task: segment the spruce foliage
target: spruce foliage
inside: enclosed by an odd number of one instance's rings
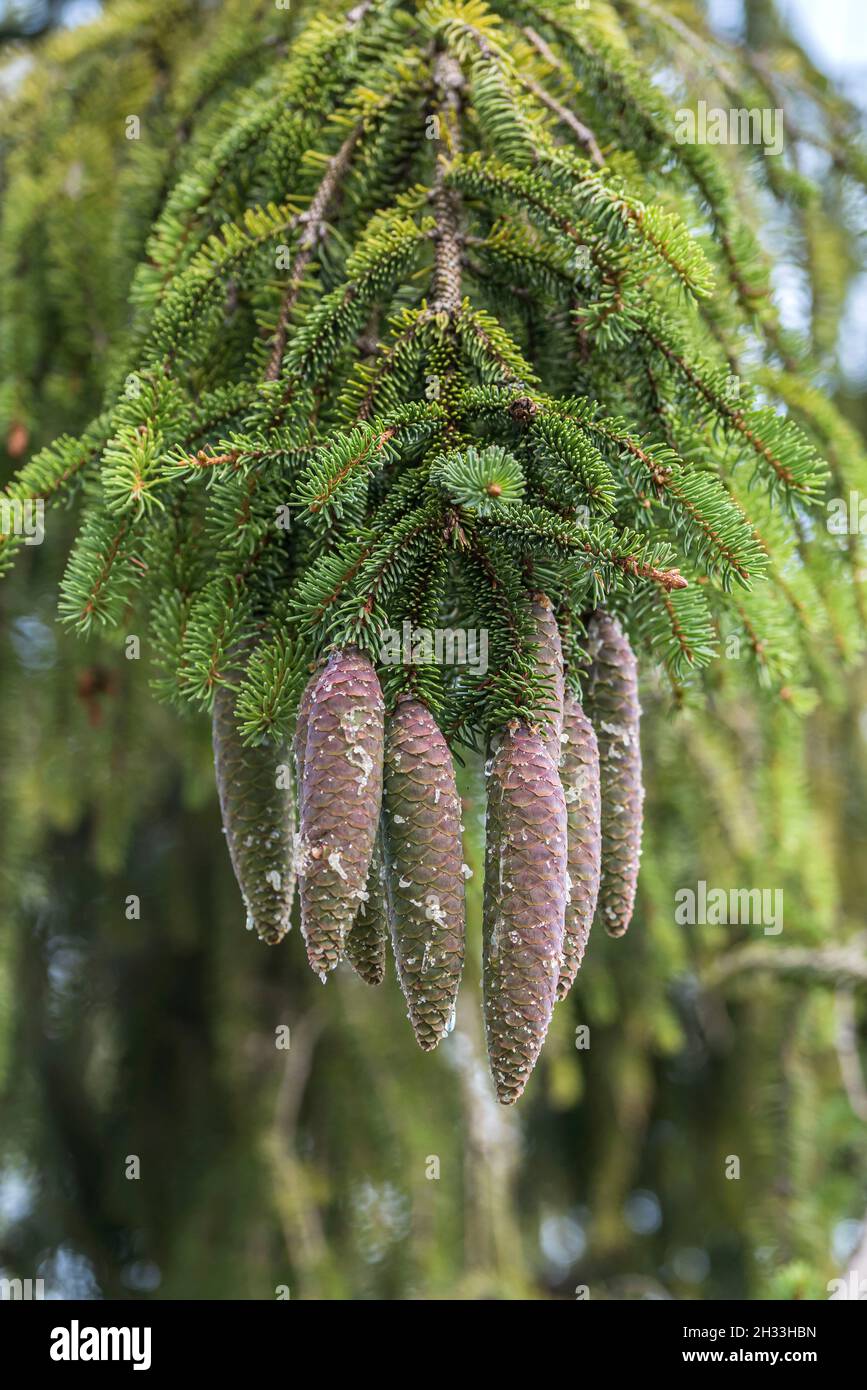
[[[821,503],[796,531],[760,490],[728,480],[770,575],[713,617],[708,639],[724,656],[705,671],[709,702],[672,719],[670,700],[695,701],[676,671],[660,680],[643,635],[644,609],[618,610],[641,657],[647,834],[634,939],[627,948],[593,928],[589,961],[555,1018],[522,1116],[546,1140],[510,1148],[485,1107],[468,1045],[474,1009],[458,1009],[458,1034],[437,1058],[397,1044],[407,1028],[397,988],[366,997],[349,974],[323,992],[296,950],[258,952],[242,931],[215,820],[208,732],[149,700],[144,660],[128,666],[118,639],[137,619],[82,644],[59,634],[55,667],[38,673],[20,660],[15,615],[50,617],[44,598],[97,464],[136,344],[129,338],[129,278],[163,207],[193,229],[173,239],[178,259],[259,197],[263,172],[282,200],[300,143],[317,137],[289,101],[313,108],[336,74],[320,60],[284,102],[274,76],[301,40],[306,17],[340,10],[295,0],[287,12],[268,0],[106,0],[103,19],[42,43],[0,100],[4,195],[0,219],[0,433],[7,441],[4,480],[31,457],[9,491],[47,492],[46,545],[17,551],[18,573],[4,586],[0,713],[4,736],[0,1049],[9,1162],[33,1167],[46,1200],[5,1235],[12,1272],[25,1277],[72,1226],[117,1230],[160,1259],[164,1295],[226,1297],[242,1277],[267,1291],[286,1279],[306,1297],[390,1297],[406,1285],[450,1298],[572,1296],[575,1278],[500,1253],[529,1248],[553,1212],[591,1211],[580,1275],[604,1296],[824,1298],[840,1267],[827,1232],[863,1217],[864,1090],[845,1096],[836,1011],[860,989],[865,863],[850,847],[867,833],[863,675],[843,685],[835,668],[855,655],[865,623],[857,583],[863,534],[827,535]],[[747,376],[802,427],[830,468],[829,497],[866,496],[863,444],[829,399],[839,387],[838,327],[863,228],[864,150],[852,145],[852,112],[761,0],[743,6],[759,20],[733,48],[709,32],[699,0],[594,0],[589,10],[546,4],[513,12],[545,42],[545,67],[520,71],[561,105],[552,129],[593,161],[645,173],[662,208],[687,168],[694,177],[700,217],[691,222],[723,290],[704,299],[690,349],[730,368],[726,394],[743,401]],[[513,221],[465,257],[484,277],[492,315],[520,299],[524,351],[553,391],[560,378],[570,279],[533,251],[533,232]],[[742,927],[687,931],[671,920],[674,891],[697,880],[785,887],[785,933],[761,946]],[[226,1067],[280,1016],[299,1021],[313,1009],[317,1027],[301,1129],[274,1146],[272,1068]],[[738,147],[671,148],[670,110],[701,99],[720,106],[786,106],[786,151],[780,159]],[[357,1172],[372,1173],[387,1226],[397,1148],[405,1154],[399,1194],[423,1212],[432,1188],[415,1159],[435,1126],[442,1158],[435,1241],[424,1219],[373,1264],[356,1220]],[[645,452],[677,445],[695,483],[718,482],[704,414],[655,412],[657,373],[652,366],[620,404],[598,384],[599,419],[651,420]],[[255,740],[289,726],[311,646],[290,624],[266,645],[241,728]],[[113,1161],[121,1129],[140,1138],[143,1112],[168,1157],[155,1201],[117,1200]],[[154,544],[173,606],[200,589],[207,552],[173,545],[202,491],[167,509]],[[159,902],[159,930],[130,933],[118,931],[117,872],[130,884],[142,870]],[[244,411],[249,378],[204,395],[192,460]],[[779,328],[759,243],[804,287],[802,336]],[[636,1237],[623,1224],[628,1197],[650,1173],[667,1218],[657,1235]],[[48,973],[55,945],[80,951],[84,989],[65,1001],[62,1031]],[[711,1275],[698,1287],[670,1264],[671,1249],[700,1245],[711,1253]],[[105,1296],[129,1295],[115,1238],[98,1266]],[[200,1234],[218,1201],[234,1221],[203,1267]],[[634,452],[623,451],[656,526],[670,519]],[[708,1183],[708,1174],[731,1149],[746,1156],[743,1182]],[[288,1215],[299,1235],[288,1248],[246,1238],[251,1227],[281,1227]],[[178,704],[178,650],[169,644],[156,682]],[[144,308],[171,264],[160,252],[139,277]],[[77,1138],[58,1131],[57,1086],[84,1122]],[[414,146],[416,129],[397,107],[382,138]],[[477,866],[477,817],[469,806],[465,855]],[[184,849],[152,860],[152,832]],[[202,1184],[202,1124],[212,1137],[208,1184]],[[575,1049],[575,1022],[590,1022],[593,1048]],[[128,112],[142,112],[142,139],[123,137]],[[328,1233],[327,1248],[301,1237],[317,1220]],[[471,919],[478,905],[479,873],[467,883]],[[164,1261],[166,1217],[180,1238]],[[578,642],[560,621],[572,671]],[[63,862],[64,904],[58,912],[55,869]],[[575,378],[563,382],[563,398],[583,398]]]
[[[678,35],[642,6],[497,3],[374,3],[303,10],[297,32],[246,87],[231,86],[193,137],[159,209],[134,285],[132,330],[114,334],[117,390],[81,440],[61,440],[39,453],[8,487],[11,498],[58,499],[76,482],[83,493],[82,524],[63,582],[62,613],[80,631],[116,626],[131,607],[149,617],[163,696],[207,708],[227,671],[227,654],[241,637],[257,643],[238,701],[248,741],[289,733],[307,661],[325,646],[355,643],[376,660],[382,627],[450,619],[487,627],[500,660],[488,679],[407,667],[391,685],[422,694],[455,738],[478,746],[509,718],[541,718],[545,693],[536,678],[528,595],[538,571],[573,633],[600,602],[617,614],[646,658],[664,664],[678,690],[692,683],[733,632],[761,656],[761,678],[776,685],[818,666],[817,642],[856,644],[851,603],[825,615],[833,589],[857,590],[858,546],[839,547],[808,519],[836,469],[837,419],[799,368],[798,344],[784,343],[767,303],[767,267],[753,239],[739,234],[738,191],[729,163],[710,146],[677,143],[675,109],[643,76],[629,49],[632,27],[650,28],[657,45]],[[752,164],[788,192],[785,157],[764,156]],[[242,37],[212,57],[218,88]],[[806,613],[793,591],[807,573],[817,594]],[[166,526],[184,571],[167,557]],[[19,537],[2,538],[5,562]]]
[[[864,565],[861,536],[834,537],[823,523],[823,503],[865,476],[863,456],[821,388],[806,346],[780,327],[769,291],[770,264],[752,228],[754,209],[770,198],[815,235],[823,220],[808,182],[787,157],[679,142],[675,101],[649,80],[638,51],[686,73],[685,52],[704,46],[718,67],[723,47],[638,0],[577,10],[570,0],[421,0],[303,5],[289,18],[227,3],[212,21],[196,72],[165,108],[145,67],[135,90],[152,103],[168,153],[125,171],[119,243],[147,249],[132,278],[130,322],[101,309],[100,287],[81,276],[70,322],[99,319],[111,362],[90,384],[108,387],[89,428],[41,447],[6,487],[8,503],[76,501],[80,525],[61,590],[61,615],[78,633],[120,634],[133,613],[142,621],[160,698],[198,711],[231,709],[238,737],[260,751],[286,743],[313,663],[353,649],[377,665],[389,708],[406,695],[429,709],[453,749],[486,750],[506,727],[547,728],[552,687],[539,639],[538,593],[549,596],[571,700],[580,697],[590,615],[613,614],[652,680],[663,670],[678,704],[723,679],[711,664],[732,639],[744,645],[756,684],[799,710],[861,646]],[[491,654],[486,672],[414,661],[381,669],[383,633],[406,626],[484,629]],[[56,185],[5,213],[4,360],[34,309],[15,287],[28,237],[60,193]],[[41,345],[21,335],[23,367],[7,372],[4,405],[10,430],[35,411],[27,392]],[[773,101],[773,84],[741,56],[727,55],[721,84],[730,99]],[[323,973],[335,964],[352,921],[337,911],[330,940],[310,946]],[[186,51],[199,37],[184,4],[155,5],[153,31],[177,14]],[[372,814],[350,897],[362,902],[376,830]],[[863,183],[863,161],[840,146],[846,177]],[[10,564],[23,538],[0,535],[0,568]],[[129,4],[108,24],[108,45],[140,7]],[[237,688],[232,653],[249,653]],[[838,138],[846,118],[828,112]]]

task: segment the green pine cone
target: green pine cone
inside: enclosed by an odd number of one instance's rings
[[[393,946],[399,977],[417,1041],[424,1050],[432,1050],[452,1028],[464,956],[465,926],[465,900],[462,864],[461,809],[449,747],[430,711],[419,700],[403,696],[387,724],[386,737],[383,816],[386,881]]]
[[[346,936],[345,947],[346,958],[354,970],[367,984],[376,985],[382,983],[385,973],[388,920],[385,887],[385,873],[380,832],[376,837],[366,888],[367,897],[362,903],[357,916]]]
[[[302,928],[310,964],[323,981],[342,957],[346,935],[364,898],[380,812],[382,780],[384,705],[378,680],[371,662],[355,647],[333,654],[312,685],[305,722],[303,708],[299,710],[300,736],[296,729],[296,751],[302,771],[300,832],[296,849]]]
[[[506,730],[490,764],[487,800],[483,941],[484,955],[484,1010],[489,1059],[499,1102],[510,1105],[519,1098],[540,1052],[554,1007],[563,942],[567,893],[567,815],[563,786],[542,737],[515,721]]]
[[[564,664],[560,634],[550,599],[545,594],[537,593],[532,596],[531,609],[536,630],[535,639],[537,643],[536,668],[539,675],[545,679],[549,693],[548,701],[547,720],[542,729],[545,744],[556,766],[560,762],[564,698]]]
[[[248,929],[255,930],[261,940],[269,944],[278,944],[290,928],[295,879],[293,866],[294,792],[288,748],[270,743],[244,748],[235,718],[235,701],[242,671],[238,670],[216,691],[213,708],[212,729],[215,770],[224,830],[235,875],[246,908]]]
[[[601,834],[600,772],[597,740],[592,724],[575,696],[570,691],[565,698],[562,752],[560,771],[567,811],[567,852],[569,881],[569,899],[566,909],[563,953],[557,990],[557,1001],[564,999],[571,988],[582,962],[596,907],[600,878]]]
[[[633,912],[640,862],[644,796],[639,732],[640,714],[636,657],[616,618],[598,609],[587,626],[590,664],[587,686],[587,700],[597,736],[600,764],[602,819],[601,880],[596,915],[610,935],[618,938],[627,931]]]

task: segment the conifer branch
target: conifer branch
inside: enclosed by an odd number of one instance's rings
[[[280,374],[285,351],[291,317],[307,267],[323,236],[326,216],[349,166],[353,152],[362,134],[363,127],[360,123],[348,135],[335,155],[329,160],[326,172],[307,210],[297,216],[294,226],[302,228],[297,250],[279,312],[270,355],[264,375],[266,381],[276,380]],[[365,10],[365,6],[357,6],[359,12]],[[364,16],[360,12],[356,24]]]
[[[355,409],[354,419],[356,423],[365,422],[373,411],[378,393],[383,382],[398,370],[405,350],[412,348],[428,321],[427,315],[417,311],[409,311],[399,331],[388,344],[379,345],[374,363],[367,373],[362,395]]]
[[[587,557],[619,571],[628,578],[657,584],[667,591],[685,589],[688,582],[678,569],[657,564],[646,556],[646,546],[628,533],[617,534],[614,529],[601,526],[582,528],[542,510],[515,503],[493,517],[488,523],[500,531],[511,533],[516,541],[536,539],[543,543],[552,544],[570,555]],[[619,548],[625,538],[627,547],[624,551]],[[631,540],[638,542],[634,547],[628,545]]]
[[[663,357],[677,369],[691,386],[695,388],[732,429],[742,437],[761,460],[769,465],[778,480],[786,489],[801,493],[806,497],[813,496],[823,478],[823,471],[813,467],[813,454],[811,450],[797,449],[795,461],[787,463],[757,429],[753,427],[744,412],[727,401],[700,372],[689,363],[682,354],[665,342],[653,328],[643,325],[640,331]]]
[[[380,455],[389,441],[394,437],[396,430],[393,426],[371,435],[359,443],[357,450],[339,466],[337,470],[307,504],[309,512],[314,513],[322,511],[329,503],[341,485],[350,474],[361,466],[368,464],[372,456]]]
[[[860,538],[841,541],[804,520],[826,477],[816,449],[828,454],[835,487],[844,495],[857,485],[863,460],[802,378],[767,365],[783,359],[758,241],[741,215],[752,169],[770,186],[781,208],[805,190],[784,170],[770,178],[762,160],[733,181],[715,150],[679,145],[672,110],[628,45],[645,35],[655,60],[690,43],[655,5],[637,3],[616,35],[603,14],[578,12],[564,0],[436,0],[409,13],[391,0],[321,14],[299,29],[286,63],[258,54],[259,77],[216,109],[183,154],[137,272],[128,350],[140,390],[125,392],[91,436],[59,443],[27,464],[3,496],[22,503],[56,496],[90,478],[81,539],[64,582],[64,613],[84,625],[117,621],[132,603],[154,612],[170,697],[199,700],[211,670],[203,655],[222,594],[238,583],[264,645],[284,626],[310,657],[326,640],[368,644],[388,619],[426,612],[425,565],[438,574],[449,555],[443,600],[466,622],[470,599],[486,604],[507,684],[499,684],[495,709],[504,717],[525,707],[516,699],[526,653],[508,662],[515,629],[485,594],[477,553],[482,544],[506,576],[512,612],[528,583],[546,588],[566,631],[579,632],[588,606],[611,604],[677,685],[711,658],[717,632],[746,631],[765,680],[789,679],[793,666],[822,670],[826,648],[846,658],[857,648]],[[460,729],[472,741],[493,708],[487,696],[461,705]],[[250,687],[248,727],[271,727],[264,680]],[[197,130],[198,99],[219,88],[220,65],[203,77],[184,108],[191,131]],[[704,56],[729,63],[737,81],[750,66],[724,42]],[[290,241],[286,284],[275,284],[273,254],[277,239]],[[414,689],[450,701],[455,693],[424,673]],[[714,271],[735,289],[729,297],[708,298]],[[752,341],[758,350],[754,368],[734,345]],[[20,550],[21,537],[0,538],[4,554]]]
[[[436,56],[433,76],[440,100],[439,110],[440,136],[436,143],[437,168],[431,198],[436,226],[435,243],[435,265],[431,291],[431,310],[435,315],[442,314],[452,320],[461,306],[461,268],[462,248],[459,204],[456,193],[445,182],[449,162],[460,152],[459,133],[460,97],[464,84],[460,66],[449,54],[442,52]]]
[[[856,945],[847,944],[821,948],[771,945],[752,943],[721,956],[702,973],[702,982],[706,989],[717,988],[738,977],[767,971],[794,980],[816,978],[831,986],[859,987],[867,984],[867,955]]]
[[[529,76],[521,75],[521,81],[534,95],[556,115],[559,121],[571,130],[597,167],[604,167],[605,161],[593,131],[572,112],[549,94],[542,85]],[[528,40],[550,67],[559,73],[563,73],[563,66],[544,39],[530,26],[525,26],[522,31]]]

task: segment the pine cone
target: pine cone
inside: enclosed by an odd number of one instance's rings
[[[484,1007],[489,1059],[500,1103],[511,1104],[520,1096],[541,1050],[555,1003],[560,958],[562,954],[567,890],[567,819],[564,793],[556,767],[539,735],[515,721],[507,727],[490,766],[487,800],[486,863],[484,894]]]
[[[564,945],[557,991],[557,1001],[564,999],[571,988],[582,962],[596,907],[600,878],[601,832],[600,825],[600,772],[597,742],[592,725],[575,696],[569,691],[564,704],[563,751],[559,771],[564,790],[567,814],[567,852],[570,886],[565,921]]]
[[[235,876],[247,911],[247,926],[268,944],[278,944],[290,928],[295,879],[293,867],[294,793],[288,747],[268,743],[244,748],[235,718],[235,704],[245,658],[237,653],[238,666],[217,689],[213,705],[212,730],[215,770],[223,824]]]
[[[385,873],[380,832],[376,836],[366,888],[367,897],[362,903],[357,916],[347,934],[345,944],[346,958],[354,970],[367,984],[376,985],[382,983],[385,973],[388,920],[385,889]]]
[[[609,934],[616,937],[625,934],[632,916],[640,862],[644,794],[639,733],[640,716],[636,657],[616,618],[599,609],[588,623],[588,650],[590,661],[586,696],[597,736],[600,764],[602,819],[601,881],[596,914]]]
[[[535,639],[538,644],[536,659],[537,673],[545,679],[548,692],[546,719],[542,732],[546,746],[556,766],[560,762],[564,698],[564,665],[560,634],[550,599],[545,594],[537,593],[532,596],[531,609],[536,630]]]
[[[393,945],[399,976],[417,1041],[425,1051],[433,1049],[452,1028],[464,956],[465,912],[462,864],[461,809],[449,746],[429,710],[416,699],[403,696],[387,725],[384,788],[384,816],[386,879]]]
[[[304,937],[311,966],[323,981],[342,956],[345,937],[363,900],[372,856],[381,803],[384,706],[375,670],[367,657],[353,647],[334,654],[312,685],[305,722],[303,707],[299,712],[300,731],[296,731],[296,754],[302,767],[301,824],[296,853]]]

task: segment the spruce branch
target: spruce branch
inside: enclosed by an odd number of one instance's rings
[[[563,105],[532,77],[524,75],[521,80],[534,96],[551,110],[560,122],[568,127],[586,150],[594,164],[601,168],[606,164],[594,132],[569,109]],[[563,66],[544,39],[530,26],[525,26],[522,31],[531,44],[550,67],[559,73],[563,74]]]
[[[91,515],[81,529],[69,562],[61,591],[60,612],[65,621],[76,625],[82,633],[88,634],[95,625],[113,626],[118,620],[126,602],[126,593],[116,582],[110,586],[118,566],[122,566],[128,579],[130,554],[128,544],[131,522],[130,517],[123,517],[119,523],[97,513]]]
[[[655,327],[644,325],[640,330],[651,344],[713,408],[727,426],[743,438],[761,462],[769,466],[779,484],[788,491],[801,494],[806,499],[813,498],[825,481],[826,472],[816,459],[815,452],[799,432],[772,410],[748,414],[728,401],[722,393],[699,369],[690,364],[682,353],[665,341]]]
[[[638,42],[655,58],[682,51],[688,39],[649,3],[631,3],[625,25],[557,0],[434,0],[413,12],[388,1],[315,16],[277,65],[259,54],[258,77],[217,104],[200,127],[193,93],[185,119],[194,133],[154,224],[133,294],[135,320],[112,370],[133,364],[140,393],[113,406],[93,435],[37,456],[7,488],[9,499],[53,497],[85,480],[86,521],[64,590],[67,617],[116,622],[132,601],[158,616],[169,682],[173,660],[178,693],[199,698],[194,677],[179,677],[208,584],[242,583],[264,645],[284,619],[309,655],[328,640],[372,642],[385,619],[425,612],[424,566],[449,566],[443,602],[463,618],[457,573],[464,555],[483,542],[556,603],[564,631],[578,632],[587,605],[611,602],[637,639],[680,680],[705,663],[722,633],[745,632],[762,681],[790,680],[794,663],[814,674],[858,649],[860,538],[838,541],[806,517],[826,478],[817,453],[827,454],[837,490],[854,489],[863,461],[805,377],[779,372],[763,257],[742,209],[752,174],[785,206],[802,193],[752,157],[737,180],[712,148],[677,144],[671,103],[647,77]],[[234,38],[195,91],[212,92],[250,36]],[[715,40],[705,57],[728,60],[736,80],[747,70],[734,49]],[[276,240],[289,242],[286,283],[273,276]],[[708,299],[712,270],[736,292]],[[510,629],[492,612],[504,660]],[[743,363],[734,396],[725,369]],[[4,556],[21,547],[14,535],[0,539]],[[452,699],[450,676],[430,698]]]
[[[722,483],[711,475],[686,468],[679,456],[672,450],[640,440],[626,429],[623,419],[601,417],[592,401],[549,401],[548,406],[556,415],[572,419],[590,434],[606,444],[617,445],[620,457],[639,466],[638,476],[675,511],[675,523],[697,532],[697,550],[702,562],[721,569],[724,581],[733,576],[745,584],[764,572],[759,544],[743,511],[731,502]]]
[[[618,571],[629,580],[651,582],[659,585],[667,591],[687,588],[688,581],[677,568],[667,566],[663,558],[671,554],[669,546],[649,545],[636,535],[603,523],[584,528],[552,514],[544,509],[516,503],[499,511],[488,522],[504,533],[509,533],[517,544],[535,539],[543,544],[552,546],[592,567],[596,565]]]
[[[396,430],[393,426],[379,431],[367,429],[360,429],[341,439],[337,456],[333,455],[325,461],[317,460],[317,470],[315,475],[302,479],[298,492],[298,500],[312,513],[321,512],[327,508],[333,513],[335,507],[340,505],[335,499],[348,478],[362,469],[369,470],[373,461],[382,462],[388,444],[394,437]]]
[[[435,224],[435,263],[431,291],[431,312],[452,319],[461,306],[461,262],[462,250],[459,203],[455,193],[446,183],[446,172],[450,162],[459,151],[459,122],[464,79],[459,65],[448,53],[442,52],[436,56],[433,78],[439,98],[440,133],[436,145],[437,168],[431,198]]]
[[[298,214],[292,229],[302,228],[286,289],[283,296],[273,337],[271,352],[264,375],[265,381],[274,381],[280,376],[288,335],[291,315],[299,294],[307,267],[324,234],[327,213],[346,173],[364,128],[359,124],[350,132],[335,155],[329,160],[326,172],[307,210]],[[365,6],[357,6],[358,11],[364,10]],[[359,13],[356,23],[364,16]]]
[[[856,988],[867,984],[867,958],[858,943],[824,948],[770,945],[752,943],[721,956],[701,973],[701,982],[706,989],[718,988],[745,975],[767,972],[797,981],[816,979],[832,987]]]
[[[342,402],[348,414],[352,412],[355,423],[364,423],[374,410],[378,395],[389,378],[395,378],[398,385],[401,371],[408,364],[413,369],[422,346],[419,341],[428,322],[428,315],[420,310],[404,310],[403,314],[393,322],[391,340],[378,346],[372,365],[360,365],[356,372],[355,379],[344,394]]]

